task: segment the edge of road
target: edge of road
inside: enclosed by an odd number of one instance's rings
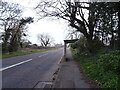
[[[51,89],[54,88],[56,81],[58,79],[58,74],[59,74],[61,68],[61,64],[64,61],[64,55],[63,54],[59,61],[57,63],[58,64],[58,68],[55,70],[55,72],[54,71],[52,77],[51,77],[51,81],[50,82],[42,82],[39,85],[35,85],[34,89],[36,87],[36,88],[39,88],[39,86],[42,86],[43,88],[51,88]],[[38,87],[37,87],[38,86]]]
[[[56,50],[61,48],[50,48],[50,49],[42,49],[41,51],[36,51],[41,49],[36,49],[37,50],[25,51],[24,53],[23,51],[19,51],[19,53],[18,52],[14,52],[12,54],[9,54],[10,55],[6,54],[3,56],[3,53],[2,56],[0,57],[1,59],[12,58],[12,57],[17,57],[17,56],[24,56],[24,55],[34,54],[34,53],[42,53],[42,52],[47,52],[51,50]],[[18,53],[17,55],[16,53]],[[6,55],[8,55],[7,57]],[[19,54],[19,53],[21,53]]]
[[[53,78],[52,76],[53,83],[52,88],[56,87],[55,86],[56,80],[58,79],[58,75],[60,71],[62,63],[63,61],[64,63],[64,55],[62,55],[62,56],[58,63],[59,66],[57,70],[53,73]]]

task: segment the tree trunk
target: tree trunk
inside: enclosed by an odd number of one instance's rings
[[[93,39],[91,38],[94,36],[90,35],[89,35],[86,37],[87,41],[87,47],[90,53],[94,53],[95,52],[94,47]]]

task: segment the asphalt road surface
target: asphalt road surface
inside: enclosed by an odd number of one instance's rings
[[[8,58],[2,60],[2,69],[1,67],[0,72],[2,72],[2,88],[33,88],[40,82],[47,82],[51,81],[52,76],[54,72],[55,72],[59,65],[60,60],[63,55],[63,48],[59,48],[61,49],[52,50],[44,52],[31,54],[27,55],[19,56]]]

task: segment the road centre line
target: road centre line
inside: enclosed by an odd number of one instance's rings
[[[10,68],[23,64],[33,60],[34,59],[30,59],[23,61],[19,63],[8,66],[4,68],[0,68],[0,71],[3,71]],[[41,57],[46,55],[48,54],[44,54],[42,55],[38,56]]]
[[[0,71],[3,71],[10,68],[20,65],[24,63],[26,63],[34,59],[29,59],[24,61],[23,61],[19,63],[12,65],[9,66],[4,68],[1,68]]]
[[[26,60],[16,64],[3,68],[0,69],[0,71],[3,71],[10,68],[20,65],[24,63],[26,63],[34,59],[29,59],[27,60]],[[38,56],[41,57],[46,55],[48,54],[44,54],[42,55]]]
[[[37,57],[42,57],[48,54],[44,54]]]

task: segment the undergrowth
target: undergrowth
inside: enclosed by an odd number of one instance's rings
[[[95,80],[98,84],[99,82],[100,88],[113,88],[117,89],[119,88],[118,81],[119,80],[118,77],[120,74],[120,68],[119,64],[120,58],[120,50],[115,50],[107,51],[103,50],[98,53],[94,54],[95,55],[86,54],[82,55],[84,54],[80,55],[82,54],[78,53],[76,49],[71,49],[72,53],[77,60],[78,60],[79,64],[80,65],[81,65],[83,70],[87,77],[88,77],[93,80]]]

